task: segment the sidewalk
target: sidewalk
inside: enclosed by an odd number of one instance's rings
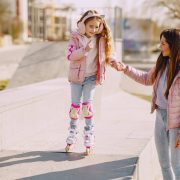
[[[29,45],[27,44],[22,44],[20,45],[12,45],[8,46],[0,47],[0,53],[3,52],[8,51],[12,51],[22,49],[30,46],[30,43]]]
[[[27,51],[25,59],[20,63],[19,70],[14,76],[24,84],[24,80],[32,80],[30,85],[4,90],[0,94],[0,147],[3,151],[0,152],[0,179],[5,180],[13,180],[17,179],[32,180],[109,180],[131,180],[158,180],[159,172],[153,138],[153,134],[155,114],[150,114],[150,103],[128,94],[118,87],[125,88],[120,84],[120,80],[127,85],[131,84],[130,88],[134,90],[138,88],[132,83],[128,83],[127,79],[121,78],[120,74],[111,69],[107,69],[107,79],[102,87],[98,87],[96,93],[95,124],[96,142],[93,154],[89,157],[84,155],[85,149],[83,145],[83,131],[84,121],[80,120],[79,139],[77,144],[72,153],[65,153],[64,149],[66,145],[65,140],[67,136],[69,123],[68,118],[69,104],[70,94],[67,79],[61,78],[54,79],[62,73],[67,72],[65,64],[61,63],[65,61],[63,44],[51,43],[41,45],[35,44]],[[6,49],[0,51],[1,60],[0,65],[5,65],[6,69],[11,70],[11,76],[15,69],[25,53],[27,46],[20,48],[15,47],[10,52]],[[12,69],[7,65],[12,65],[16,66]],[[53,79],[47,81],[41,82],[48,79]]]
[[[13,46],[5,47],[1,47],[0,50],[0,80],[5,80],[10,79],[16,70],[20,61],[21,61],[24,56],[26,52],[29,47],[29,45],[11,45]]]
[[[100,119],[96,119],[96,143],[93,155],[88,157],[84,155],[84,150],[82,135],[84,121],[80,121],[80,129],[79,140],[75,148],[72,153],[64,153],[65,141],[67,134],[68,123],[66,119],[61,119],[53,117],[40,126],[42,127],[36,126],[36,122],[32,119],[31,126],[26,127],[25,132],[29,129],[33,128],[33,132],[23,140],[24,138],[20,137],[22,143],[15,146],[20,148],[13,150],[5,150],[0,153],[0,179],[5,180],[23,179],[24,180],[84,180],[108,180],[113,179],[124,180],[128,180],[132,179],[137,180],[137,176],[143,176],[143,173],[146,173],[146,180],[152,180],[151,175],[157,171],[157,167],[152,168],[153,164],[157,159],[154,159],[155,155],[154,151],[151,152],[152,140],[154,124],[154,114],[150,115],[150,104],[145,101],[121,91],[104,97],[102,101],[102,114]],[[49,92],[48,97],[49,95],[54,102],[53,96],[57,100],[61,97],[67,98],[65,94],[68,92],[68,87],[61,81],[64,87],[63,94],[58,90],[60,81],[58,79],[47,82],[49,83],[44,82],[37,85],[22,88],[24,92],[27,92],[27,88],[31,88],[31,96],[38,88],[38,92],[45,91]],[[19,127],[9,124],[9,128],[13,137],[17,140],[18,136],[14,137],[15,129]],[[51,104],[51,110],[55,107],[57,111],[56,101],[55,104]],[[10,90],[5,93],[8,97],[8,92],[12,94],[12,90]],[[9,141],[19,142],[12,139],[9,139]],[[17,89],[17,94],[19,93],[20,89]],[[34,98],[34,102],[39,100]],[[22,134],[19,131],[19,136]],[[52,92],[54,88],[56,91]],[[42,111],[46,114],[46,111]]]

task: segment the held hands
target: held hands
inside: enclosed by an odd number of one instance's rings
[[[112,67],[118,71],[125,71],[127,67],[124,63],[120,62],[113,61],[110,63],[111,67]]]
[[[87,43],[87,44],[85,48],[85,51],[88,52],[92,49],[93,49],[94,46],[91,40]]]
[[[174,147],[179,148],[180,148],[180,133],[178,133],[176,139],[176,146]]]

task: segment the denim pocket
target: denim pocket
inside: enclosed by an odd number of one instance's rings
[[[92,85],[96,84],[96,75],[94,75],[92,76],[86,77],[83,84],[94,84]]]
[[[84,81],[85,83],[89,83],[97,81],[96,80],[96,75],[91,75],[93,76],[86,77]]]
[[[92,75],[94,76],[90,76],[89,79],[91,81],[96,81],[96,75]]]

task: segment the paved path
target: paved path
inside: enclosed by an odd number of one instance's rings
[[[0,179],[5,180],[23,179],[27,180],[77,180],[83,179],[84,180],[108,180],[112,179],[125,180],[130,180],[137,165],[138,158],[143,149],[146,147],[153,133],[154,120],[154,115],[150,115],[149,111],[150,109],[150,104],[142,100],[128,94],[122,91],[111,95],[110,95],[103,99],[103,103],[102,109],[104,112],[101,118],[96,120],[96,145],[94,149],[94,154],[88,157],[84,155],[84,150],[82,134],[84,123],[84,121],[80,121],[80,127],[79,140],[75,148],[72,153],[64,153],[65,141],[67,134],[67,123],[64,121],[61,122],[61,126],[54,124],[53,127],[49,121],[50,126],[46,126],[47,130],[42,128],[37,137],[33,136],[28,138],[26,144],[29,141],[33,141],[34,145],[30,147],[31,151],[2,151],[0,154]],[[43,145],[48,150],[42,151],[38,151],[36,147],[40,142],[37,140],[42,138],[41,137],[49,139],[50,144]],[[60,136],[50,140],[46,135],[45,131],[50,131],[55,134],[59,131]],[[146,162],[150,163],[154,160],[149,156]],[[148,178],[145,180],[153,180]],[[33,128],[38,129],[38,126]]]
[[[19,63],[24,56],[26,52],[29,47],[29,45],[17,45],[19,46],[14,46],[2,48],[0,48],[0,80],[3,80],[10,79],[15,72],[17,68]]]
[[[132,175],[137,165],[139,155],[146,146],[153,134],[154,120],[154,114],[150,115],[150,104],[147,102],[130,95],[121,90],[120,90],[112,94],[108,92],[103,99],[102,105],[101,109],[103,113],[100,119],[96,119],[96,145],[94,150],[94,154],[88,157],[84,155],[84,148],[83,144],[82,131],[84,125],[84,121],[80,121],[80,127],[79,140],[75,148],[72,153],[64,153],[65,141],[67,134],[67,122],[62,121],[60,126],[59,121],[55,123],[48,122],[50,125],[42,126],[38,134],[28,138],[25,143],[29,150],[24,151],[8,150],[2,151],[0,154],[0,180],[13,180],[17,179],[32,180],[103,180],[109,180],[113,179],[124,180],[128,180],[132,179]],[[16,51],[16,56],[12,54],[15,59],[7,59],[5,64],[3,59],[0,63],[1,67],[3,67],[7,62],[12,63],[12,60],[16,63],[20,62],[18,57],[22,57],[25,52],[26,46],[21,52]],[[47,150],[42,151],[38,150],[41,138],[46,138],[49,143],[41,145]],[[47,130],[55,134],[59,133],[59,137],[55,136],[51,140],[46,134]],[[0,53],[7,57],[7,52],[4,48]],[[154,160],[150,156],[146,158],[149,164]],[[114,82],[110,81],[109,88]],[[161,180],[159,175],[156,180]],[[28,142],[34,145],[28,146]],[[152,180],[147,176],[147,180]],[[40,127],[34,127],[36,130]],[[13,74],[9,74],[6,78]]]

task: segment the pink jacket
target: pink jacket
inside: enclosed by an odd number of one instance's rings
[[[174,80],[169,91],[169,93],[167,103],[168,105],[167,110],[168,122],[167,126],[168,129],[175,128],[180,128],[180,71],[179,71]],[[157,108],[155,104],[157,95],[156,94],[157,87],[160,76],[158,76],[154,82],[151,79],[153,73],[155,69],[155,67],[150,70],[149,72],[145,72],[138,70],[135,69],[135,68],[128,66],[126,71],[124,73],[136,81],[144,85],[153,85],[153,89],[151,107],[151,113],[153,113],[156,108]]]
[[[82,35],[75,31],[71,33],[71,35],[68,48],[68,57],[67,57],[70,62],[70,64],[68,76],[68,80],[71,82],[77,83],[81,83],[83,82],[85,77],[86,59],[85,45],[83,42]],[[105,63],[105,39],[102,37],[101,36],[99,43],[99,55],[97,61],[98,64],[97,65],[98,69],[96,75],[96,84],[102,84],[103,80],[105,80],[105,70],[106,72]],[[114,57],[112,56],[111,55],[110,61],[116,61]]]

